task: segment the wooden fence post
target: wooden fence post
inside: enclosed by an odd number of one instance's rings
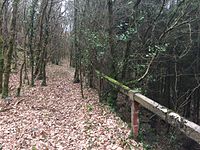
[[[100,89],[104,88],[102,83],[104,80],[114,87],[118,89],[124,94],[128,96],[132,103],[131,108],[131,124],[133,133],[135,138],[138,138],[139,132],[139,109],[140,105],[145,108],[157,115],[168,123],[177,128],[190,138],[194,140],[198,143],[200,144],[200,126],[186,119],[178,114],[167,108],[163,106],[151,99],[141,94],[136,91],[132,90],[128,87],[106,75],[105,75],[97,70],[95,72],[103,78],[99,80],[101,84]],[[102,94],[102,93],[103,92],[99,93]]]
[[[131,110],[131,121],[132,129],[134,136],[134,138],[137,138],[139,133],[139,103],[134,100],[132,103]]]
[[[100,72],[99,79],[99,102],[103,102],[103,96],[102,91],[103,93],[102,89],[103,91],[102,85],[103,87],[103,79],[101,75],[101,74]]]

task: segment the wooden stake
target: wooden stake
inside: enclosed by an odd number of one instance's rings
[[[134,138],[137,138],[139,133],[139,103],[135,101],[132,102],[131,111],[131,120],[132,128],[134,136]]]

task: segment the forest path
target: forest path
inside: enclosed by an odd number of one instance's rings
[[[79,150],[83,149],[88,150],[105,150],[140,149],[138,144],[134,140],[130,140],[128,137],[130,134],[130,130],[125,123],[105,106],[98,103],[98,93],[91,89],[84,89],[84,92],[86,99],[82,99],[80,91],[80,85],[72,83],[73,75],[73,69],[71,69],[66,65],[59,66],[51,65],[47,68],[48,76],[48,87],[41,87],[39,81],[37,81],[37,86],[33,87],[23,87],[22,96],[17,98],[13,98],[12,105],[17,103],[18,101],[22,101],[15,108],[5,112],[0,112],[0,149],[7,150]],[[18,75],[12,75],[11,82],[13,88],[17,86]]]

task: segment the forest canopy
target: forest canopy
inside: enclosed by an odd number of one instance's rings
[[[138,90],[159,102],[159,103],[168,107],[199,124],[199,99],[198,99],[200,83],[199,73],[200,69],[199,61],[200,53],[199,15],[200,9],[198,0],[118,0],[113,1],[111,0],[75,0],[74,19],[73,29],[70,37],[72,42],[71,51],[71,62],[76,68],[75,81],[79,81],[78,69],[87,77],[87,84],[93,86],[93,80],[95,75],[94,70],[99,70],[117,80],[134,89]],[[105,97],[112,97],[107,99],[112,99],[112,105],[115,105],[118,92],[113,89],[108,92]]]

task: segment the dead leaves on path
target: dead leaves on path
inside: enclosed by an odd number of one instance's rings
[[[35,87],[31,88],[29,87],[23,88],[22,96],[18,98],[14,97],[11,105],[9,106],[14,108],[0,113],[0,147],[2,146],[3,150],[79,150],[83,149],[88,150],[112,150],[135,149],[141,149],[139,144],[128,138],[130,134],[130,130],[122,120],[109,110],[109,108],[98,103],[98,97],[96,92],[90,89],[84,91],[84,93],[88,99],[82,99],[81,97],[79,84],[72,84],[72,74],[71,70],[66,70],[67,66],[48,66],[48,87],[40,87],[39,84]],[[17,87],[17,76],[12,76],[12,87]]]

